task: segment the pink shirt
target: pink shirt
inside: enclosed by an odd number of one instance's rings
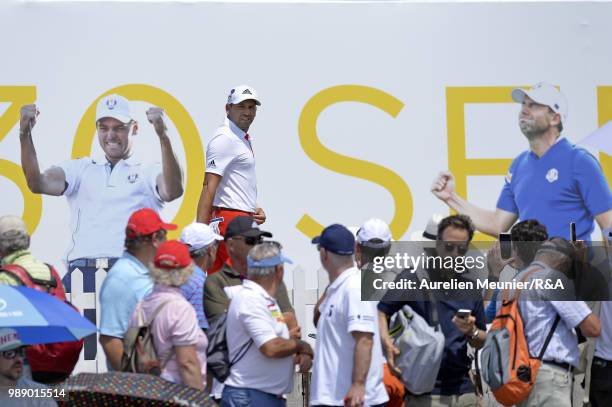
[[[198,325],[198,321],[195,310],[191,304],[185,299],[179,288],[155,284],[152,292],[143,299],[139,305],[143,309],[145,318],[148,319],[161,303],[167,300],[171,301],[164,306],[154,320],[151,327],[158,358],[163,363],[168,357],[174,346],[182,346],[195,345],[198,358],[200,362],[203,385],[206,386],[206,350],[208,341],[205,335]],[[174,352],[162,371],[161,378],[176,383],[182,383],[180,372],[176,359],[176,355]],[[130,326],[136,326],[138,306],[130,321]]]

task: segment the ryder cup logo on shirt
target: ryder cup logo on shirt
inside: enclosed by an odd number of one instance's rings
[[[130,183],[135,183],[138,178],[138,174],[136,173],[131,173],[133,174],[129,174],[127,178]]]
[[[546,177],[547,181],[550,183],[554,182],[559,179],[558,178],[559,174],[558,175],[558,170],[554,168],[552,168],[547,172]]]

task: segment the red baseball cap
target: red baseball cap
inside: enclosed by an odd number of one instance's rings
[[[159,268],[166,269],[174,269],[187,267],[191,264],[192,260],[190,256],[188,246],[176,240],[171,240],[163,243],[158,247],[154,260],[154,265]]]
[[[143,208],[136,211],[130,216],[126,229],[126,237],[132,237],[145,236],[150,235],[162,229],[169,230],[173,230],[177,229],[177,225],[174,224],[164,223],[157,212],[149,208]]]

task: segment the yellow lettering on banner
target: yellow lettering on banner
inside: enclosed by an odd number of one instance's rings
[[[599,127],[603,126],[608,121],[612,120],[612,86],[601,86],[597,87],[598,105],[598,123]],[[604,174],[608,181],[609,186],[612,186],[611,182],[612,178],[612,156],[606,154],[600,151],[599,157],[600,163],[603,169]]]
[[[20,190],[23,197],[23,212],[22,217],[27,226],[29,234],[33,234],[40,220],[42,213],[42,199],[41,195],[32,193],[29,189],[24,175],[21,166],[6,160],[0,159],[0,176],[4,176],[13,182]],[[0,141],[6,137],[11,130],[19,121],[21,106],[34,103],[36,99],[36,86],[0,86],[0,102],[10,102],[9,107],[0,118]]]
[[[312,97],[305,105],[299,119],[299,134],[301,145],[308,157],[323,167],[339,173],[371,181],[387,189],[392,195],[395,205],[395,213],[390,224],[390,228],[395,239],[400,239],[408,228],[412,217],[413,207],[412,197],[409,187],[399,175],[388,169],[370,162],[338,154],[327,148],[321,143],[317,135],[316,126],[319,115],[327,108],[335,103],[346,102],[359,102],[374,106],[394,117],[398,115],[404,105],[401,101],[386,92],[370,87],[355,85],[342,85],[325,89]],[[305,213],[296,225],[297,229],[310,238],[319,235],[324,226]]]
[[[497,158],[491,158],[487,159],[466,157],[465,110],[465,104],[472,103],[514,103],[511,98],[511,90],[515,87],[446,87],[447,108],[448,156],[449,170],[454,174],[456,181],[455,186],[457,193],[465,199],[468,200],[467,185],[468,176],[477,176],[506,175],[513,159]],[[489,236],[479,233],[475,235],[477,240],[490,240]]]
[[[130,100],[137,100],[147,102],[164,109],[165,113],[174,123],[181,139],[186,155],[186,186],[182,202],[176,215],[172,222],[179,225],[178,231],[169,232],[169,238],[177,238],[180,230],[184,226],[192,222],[196,215],[196,210],[204,178],[204,155],[199,132],[192,118],[182,104],[170,94],[158,88],[143,84],[128,84],[111,89],[99,96],[89,107],[80,121],[76,134],[72,150],[72,157],[76,158],[90,155],[93,140],[96,133],[95,124],[95,110],[99,99],[109,94],[119,94]]]

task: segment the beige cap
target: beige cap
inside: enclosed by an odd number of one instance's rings
[[[10,232],[22,232],[27,234],[27,228],[23,220],[19,217],[12,215],[8,215],[0,217],[0,237]]]

